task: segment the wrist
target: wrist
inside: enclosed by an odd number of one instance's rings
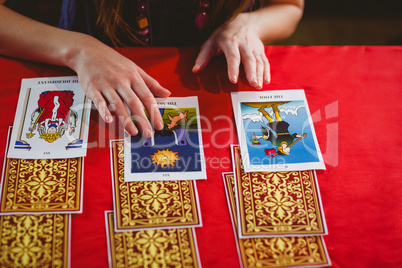
[[[77,70],[81,60],[89,54],[100,41],[99,41],[93,37],[86,34],[74,32],[74,37],[68,42],[63,50],[62,56],[65,67],[66,66],[77,72]]]
[[[256,33],[258,37],[260,37],[262,32],[258,22],[260,16],[258,13],[254,12],[244,12],[246,13],[241,13],[236,16],[233,20],[234,21],[228,22],[236,25],[233,26],[237,29],[241,29],[242,28],[247,31]]]

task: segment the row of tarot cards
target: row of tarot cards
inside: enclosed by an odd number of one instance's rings
[[[232,101],[236,122],[239,145],[231,145],[233,173],[223,173],[223,179],[240,261],[243,267],[319,267],[332,265],[322,236],[328,233],[314,169],[326,169],[323,160],[316,137],[304,90],[286,90],[247,93],[241,92],[232,93]]]
[[[0,260],[1,265],[7,267],[26,267],[32,263],[36,267],[43,267],[58,264],[62,267],[69,267],[70,257],[71,215],[82,212],[83,157],[63,159],[21,159],[5,158],[0,211],[0,221],[1,251],[5,254]],[[132,258],[136,259],[138,267],[146,267],[156,262],[169,266],[179,266],[200,267],[198,252],[194,228],[202,225],[196,185],[195,181],[160,181],[124,182],[124,141],[111,141],[111,156],[114,211],[105,212],[106,228],[110,267],[128,266],[132,262]],[[163,248],[151,248],[146,246],[150,240],[159,241]],[[49,233],[39,231],[47,229],[55,231]],[[124,249],[130,250],[131,254],[125,254]],[[27,253],[15,254],[25,249]],[[162,255],[171,257],[161,260]]]
[[[236,240],[239,258],[243,267],[319,267],[332,265],[322,236],[327,234],[327,230],[318,185],[314,171],[258,172],[245,173],[242,162],[240,149],[238,145],[232,145],[233,173],[222,173],[229,211]]]
[[[88,134],[89,112],[90,103],[80,89],[77,77],[58,77],[54,78],[23,79],[14,124],[9,131],[1,184],[0,225],[1,251],[0,267],[70,267],[71,214],[82,213],[83,168]],[[105,212],[106,228],[108,241],[109,261],[111,267],[129,266],[132,257],[136,258],[136,265],[147,267],[158,262],[164,266],[200,266],[194,228],[202,225],[196,186],[194,181],[163,181],[124,182],[124,141],[111,141],[111,157],[114,212]],[[145,247],[150,240],[154,240],[164,245],[163,249]],[[129,248],[121,243],[130,243],[130,254],[121,254],[121,248]],[[161,261],[161,249],[170,257]],[[174,133],[180,133],[177,126]],[[186,113],[190,118],[191,110]]]
[[[114,212],[106,212],[108,231],[109,267],[126,267],[133,263],[140,267],[201,267],[196,239],[195,228],[202,226],[202,221],[198,194],[195,180],[206,180],[206,169],[201,131],[199,110],[197,97],[186,97],[180,98],[156,99],[165,127],[160,131],[155,131],[154,135],[148,139],[138,136],[131,136],[126,133],[124,140],[110,141]]]
[[[84,157],[87,153],[86,146],[88,138],[88,127],[91,103],[85,96],[78,82],[78,77],[56,77],[52,78],[35,78],[22,80],[20,93],[13,126],[9,128],[1,182],[0,217],[0,250],[1,254],[0,267],[69,267],[70,259],[71,214],[82,213],[82,193]]]
[[[240,261],[243,267],[319,267],[332,265],[322,236],[328,233],[314,169],[326,169],[318,144],[304,90],[283,90],[279,91],[243,92],[231,93],[239,144],[231,147],[233,172],[222,174]]]
[[[87,152],[86,148],[90,110],[90,102],[85,96],[78,82],[78,77],[57,77],[47,78],[23,79],[13,127],[9,128],[1,183],[0,216],[0,250],[1,254],[0,267],[70,267],[71,214],[82,213],[82,197],[84,157]]]

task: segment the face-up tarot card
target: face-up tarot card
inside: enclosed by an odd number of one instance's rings
[[[85,95],[78,81],[78,77],[56,77],[52,78],[45,78],[23,79],[22,82],[18,104],[14,121],[13,130],[10,147],[8,154],[8,158],[33,159],[50,159],[79,157],[86,156],[86,150],[88,135],[89,118],[91,105],[90,101]]]
[[[69,213],[82,213],[82,205],[83,165],[83,158],[78,158],[56,159],[23,159],[5,158],[4,163],[2,180],[0,214],[18,214]]]
[[[172,229],[162,230],[158,229],[139,231],[115,232],[113,217],[113,212],[106,210],[105,215],[109,263],[109,268],[122,267],[195,267],[193,268],[201,267],[194,228]]]
[[[161,113],[164,123],[164,128],[160,131],[155,131],[154,135],[148,139],[144,138],[140,135],[135,136],[125,135],[125,181],[191,180],[198,179],[206,179],[206,173],[200,122],[198,103],[197,97],[185,97],[183,98],[177,98],[157,99],[159,109]]]
[[[233,173],[223,173],[223,178],[229,211],[231,218],[241,267],[322,267],[332,265],[322,236],[279,237],[269,238],[253,238],[239,239],[236,230],[237,227],[236,204],[234,177]]]
[[[70,215],[50,214],[41,214],[39,215],[8,215],[0,216],[0,250],[1,254],[0,263],[0,267],[69,267],[70,257]]]
[[[124,182],[124,141],[111,141],[112,180],[113,190],[116,232],[129,231],[135,231],[147,229],[156,229],[179,228],[198,227],[202,226],[196,183],[194,180],[184,181],[146,181]]]
[[[309,170],[305,171],[269,172],[258,172],[246,173],[243,171],[239,146],[232,146],[232,153],[235,176],[235,189],[236,197],[239,238],[262,237],[277,237],[309,235],[322,235],[327,234],[327,230],[318,187],[314,171]]]
[[[280,91],[240,92],[233,92],[231,95],[239,142],[241,150],[245,172],[264,171],[289,171],[302,170],[325,169],[323,159],[317,141],[306,98],[303,90],[282,90]]]

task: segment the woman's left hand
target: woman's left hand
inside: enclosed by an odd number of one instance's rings
[[[207,65],[212,57],[224,53],[227,61],[228,75],[229,79],[233,84],[238,82],[240,64],[243,64],[247,79],[250,85],[258,89],[262,89],[263,83],[270,84],[270,66],[264,50],[264,45],[260,38],[258,28],[249,18],[249,13],[241,13],[234,19],[223,25],[214,31],[207,41],[203,44],[193,67],[193,72],[197,73],[203,70]]]

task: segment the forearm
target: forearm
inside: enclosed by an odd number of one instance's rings
[[[157,106],[154,96],[165,98],[169,96],[170,92],[164,88],[154,79],[132,61],[98,40],[88,35],[71,31],[67,31],[43,24],[25,17],[1,5],[4,1],[0,0],[0,54],[29,60],[70,67],[77,73],[81,85],[85,93],[92,101],[103,119],[109,123],[114,121],[110,110],[114,111],[121,125],[132,135],[136,135],[139,131],[129,116],[125,104],[129,107],[138,124],[139,129],[144,137],[148,138],[152,136],[153,130],[150,122],[144,112],[144,106],[151,117],[151,121],[155,129],[159,130],[163,129],[163,121]]]
[[[262,41],[266,44],[289,37],[295,30],[303,14],[304,2],[303,0],[267,0],[267,5],[255,11],[248,13],[242,13],[248,15],[248,20],[251,20],[256,27],[258,33]]]
[[[0,18],[2,18],[0,25],[0,54],[7,56],[56,65],[67,66],[73,68],[75,59],[82,49],[93,44],[98,44],[99,42],[93,38],[87,35],[75,32],[67,31],[41,23],[26,17],[15,12],[0,4]]]

